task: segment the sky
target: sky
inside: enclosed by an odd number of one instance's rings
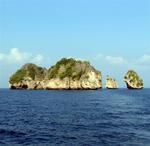
[[[102,72],[103,78],[103,85],[105,85],[105,80],[107,75],[110,75],[118,81],[120,87],[126,87],[123,78],[126,72],[130,69],[137,71],[144,81],[145,87],[150,87],[150,76],[149,78],[150,70],[150,0],[27,0],[23,1],[19,0],[0,0],[0,88],[7,88],[10,75],[11,75],[24,64],[30,62],[35,63],[38,65],[48,68],[64,57],[71,57],[83,60],[88,60],[97,69]]]

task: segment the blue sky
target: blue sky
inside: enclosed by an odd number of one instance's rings
[[[0,87],[8,87],[8,80],[10,75],[26,62],[32,62],[47,67],[51,66],[58,60],[63,57],[73,57],[85,60],[89,60],[93,66],[94,66],[103,73],[103,82],[104,82],[106,75],[111,75],[117,79],[121,87],[124,87],[123,77],[127,70],[132,68],[138,72],[144,80],[146,87],[150,87],[150,80],[149,76],[150,70],[150,0],[27,0],[23,1],[17,0],[0,0],[0,79]]]

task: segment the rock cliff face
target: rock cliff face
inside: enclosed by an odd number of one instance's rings
[[[33,64],[26,64],[13,75],[10,77],[10,81],[9,81],[11,90],[12,89],[95,89],[102,88],[102,78],[101,73],[92,67],[89,62],[84,61],[76,60],[72,58],[68,59],[64,58],[59,61],[53,66],[49,69],[48,70],[44,68],[39,67]]]
[[[118,84],[116,80],[109,76],[107,76],[106,81],[106,88],[109,89],[117,89],[118,88]]]
[[[138,75],[135,71],[131,70],[129,70],[124,77],[124,82],[125,80],[128,89],[140,89],[144,88],[144,84],[143,81]]]

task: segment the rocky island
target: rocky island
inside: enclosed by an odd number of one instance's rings
[[[118,82],[116,80],[109,76],[107,76],[106,81],[106,88],[109,89],[117,89],[118,87]]]
[[[140,89],[144,88],[144,84],[143,81],[135,71],[131,70],[129,70],[124,77],[124,80],[126,84],[128,89]]]
[[[53,66],[48,69],[40,67],[34,64],[28,63],[30,64],[26,64],[19,69],[16,73],[11,76],[9,82],[11,90],[12,89],[97,89],[102,88],[102,77],[101,72],[100,72],[93,67],[91,66],[89,62],[85,61],[76,60],[72,58],[68,59],[64,58],[59,61]]]

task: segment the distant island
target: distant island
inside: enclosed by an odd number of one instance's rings
[[[40,67],[34,64],[30,63],[23,65],[20,69],[16,71],[16,73],[11,76],[9,82],[10,89],[35,89],[35,90],[39,89],[43,90],[60,89],[90,89],[98,89],[102,88],[102,76],[101,72],[95,69],[88,61],[84,61],[78,60],[71,58],[63,58],[59,61],[53,66],[48,69]],[[124,78],[125,83],[126,81],[127,88],[132,89],[142,89],[144,86],[143,81],[138,75],[135,71],[131,70],[129,71],[128,71]],[[114,79],[109,76],[107,76],[106,83],[106,88],[109,89],[117,89],[118,87],[118,82]]]
[[[59,61],[53,66],[48,69],[40,67],[34,64],[28,63],[30,64],[26,64],[14,74],[11,76],[9,81],[11,90],[12,89],[97,89],[102,88],[102,77],[101,72],[100,72],[93,67],[91,66],[89,62],[85,61],[76,60],[72,58],[66,59],[68,58],[64,58]]]
[[[116,80],[109,76],[107,76],[106,81],[106,88],[109,89],[118,89],[118,82]]]
[[[124,77],[124,80],[126,84],[128,89],[140,89],[144,88],[144,84],[143,81],[135,71],[131,70],[129,70]]]

